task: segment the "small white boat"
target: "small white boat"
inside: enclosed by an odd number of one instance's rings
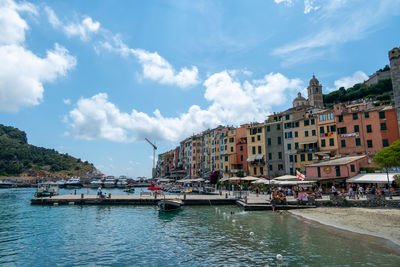
[[[120,188],[126,188],[128,184],[127,178],[119,178],[117,183],[117,187]]]
[[[69,188],[73,188],[82,187],[82,183],[79,177],[73,177],[69,179],[65,184],[66,187]]]
[[[116,185],[116,180],[114,176],[107,176],[107,177],[104,182],[104,188],[114,188]]]
[[[103,180],[100,178],[97,178],[93,179],[90,183],[91,188],[97,188],[101,186],[102,188],[103,184]]]
[[[51,196],[58,195],[59,191],[59,187],[57,183],[39,183],[38,186],[37,190],[35,194],[36,197],[47,197]]]
[[[16,187],[16,186],[13,182],[5,180],[0,180],[0,188],[9,188]]]
[[[168,200],[164,199],[165,200],[160,200],[158,203],[158,207],[160,212],[164,212],[171,211],[179,210],[183,205],[183,204],[182,200],[176,199],[172,200]]]

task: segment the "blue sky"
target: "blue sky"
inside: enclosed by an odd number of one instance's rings
[[[364,80],[375,71],[389,63],[387,54],[390,49],[400,45],[398,34],[400,23],[400,2],[396,0],[342,0],[178,1],[24,1],[0,0],[0,123],[16,127],[27,132],[29,143],[57,150],[90,161],[106,175],[151,176],[152,148],[144,141],[145,137],[155,141],[161,153],[173,148],[185,137],[220,124],[231,125],[264,120],[269,113],[282,111],[289,107],[297,92],[304,92],[314,72],[326,93],[342,86],[347,87]]]

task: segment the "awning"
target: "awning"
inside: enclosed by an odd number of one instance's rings
[[[259,154],[257,155],[256,155],[255,159],[258,160],[262,159],[264,156],[264,154]]]
[[[316,183],[316,181],[276,181],[275,184],[282,185],[296,185],[311,184]]]
[[[317,142],[317,140],[313,141],[308,141],[298,143],[303,145],[306,144],[318,143]]]
[[[259,178],[251,176],[247,176],[243,178],[240,179],[243,181],[254,181],[259,180]]]
[[[260,179],[259,179],[250,183],[254,184],[264,184],[269,182],[269,180],[262,178]]]
[[[257,155],[250,155],[252,156],[248,156],[247,161],[247,162],[251,162],[254,161]]]
[[[288,180],[298,180],[297,176],[289,175],[282,175],[284,176],[280,176],[273,179],[276,180],[283,181]]]
[[[372,173],[368,174],[359,174],[347,180],[348,183],[379,183],[384,184],[388,183],[387,176],[387,174],[385,173]],[[389,173],[389,182],[392,183],[394,179],[394,175],[399,174],[397,173]]]

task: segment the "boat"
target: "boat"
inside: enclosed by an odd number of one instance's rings
[[[119,188],[123,188],[127,187],[128,183],[128,181],[126,177],[121,177],[118,179],[117,186]]]
[[[135,188],[131,186],[132,187],[128,187],[122,191],[125,191],[123,192],[134,193],[135,192]]]
[[[107,176],[107,177],[104,182],[104,188],[114,188],[116,184],[116,180],[114,176]]]
[[[73,177],[69,179],[65,184],[66,187],[69,188],[78,188],[82,187],[82,183],[79,177]]]
[[[16,186],[13,182],[5,180],[0,180],[0,188],[9,188],[16,187]]]
[[[182,200],[176,199],[171,200],[163,199],[158,202],[158,207],[160,212],[165,212],[179,210],[183,205],[183,204]]]
[[[66,185],[66,181],[64,180],[59,180],[57,182],[56,180],[56,184],[60,187],[58,188],[64,188]]]
[[[37,190],[35,194],[35,197],[50,197],[56,195],[58,195],[59,191],[59,187],[57,183],[41,183],[39,184],[38,185]]]
[[[103,180],[100,178],[94,178],[90,183],[91,188],[95,188],[102,187],[103,185]]]

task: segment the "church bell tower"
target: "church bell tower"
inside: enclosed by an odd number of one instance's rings
[[[314,107],[323,109],[324,108],[322,90],[322,85],[320,85],[318,80],[316,79],[314,75],[312,76],[314,77],[310,80],[308,88],[308,99],[309,105]]]

